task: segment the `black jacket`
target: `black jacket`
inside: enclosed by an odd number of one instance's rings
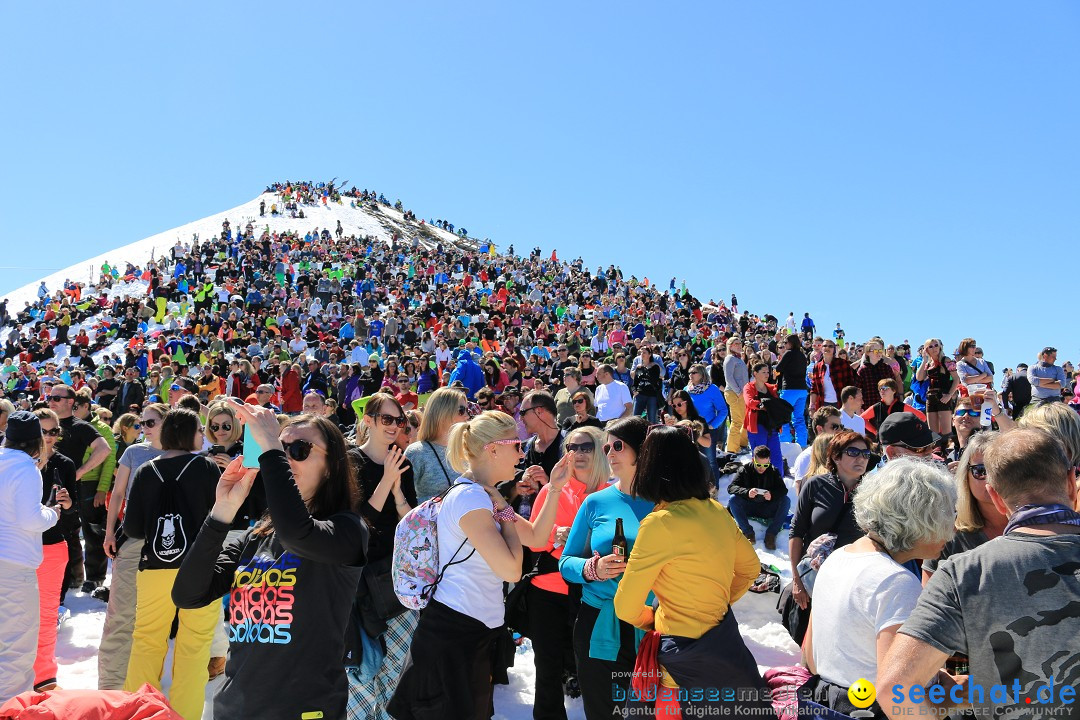
[[[728,492],[730,496],[739,496],[751,502],[764,504],[768,502],[763,495],[756,495],[752,498],[748,497],[750,489],[757,489],[769,491],[772,501],[787,494],[788,490],[779,472],[775,467],[771,467],[759,474],[751,461],[741,467],[729,485]]]

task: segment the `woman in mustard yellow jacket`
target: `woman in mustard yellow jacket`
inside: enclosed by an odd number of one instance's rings
[[[759,574],[760,566],[756,553],[725,508],[709,496],[709,480],[690,436],[681,427],[653,427],[643,443],[630,494],[657,504],[654,510],[641,522],[633,549],[613,601],[618,618],[639,628],[654,632],[659,645],[655,658],[664,688],[679,687],[678,693],[660,691],[660,698],[677,698],[683,709],[732,707],[733,702],[764,709],[770,706],[755,660],[743,642],[730,606],[746,592]],[[632,693],[627,707],[647,705]],[[657,644],[643,641],[641,652],[651,653]],[[655,608],[645,604],[651,590],[659,604]],[[737,689],[730,696],[725,689]]]

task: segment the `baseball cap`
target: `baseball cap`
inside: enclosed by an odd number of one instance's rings
[[[879,438],[882,445],[901,445],[912,448],[923,448],[933,443],[934,438],[926,422],[909,412],[900,412],[888,416],[879,429]]]

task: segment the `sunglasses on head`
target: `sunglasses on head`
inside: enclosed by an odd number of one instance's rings
[[[608,454],[612,450],[616,452],[622,452],[625,447],[624,441],[620,439],[616,439],[609,443],[604,444],[602,448],[604,455]]]
[[[222,431],[227,432],[231,432],[233,425],[227,422],[219,424],[215,423],[210,423],[208,426],[211,431],[215,433]]]
[[[404,427],[407,422],[407,418],[402,415],[392,415],[384,413],[378,413],[373,415],[381,425],[388,427],[396,424],[399,428]]]
[[[585,454],[593,454],[595,450],[595,443],[590,441],[591,442],[573,443],[568,443],[564,446],[567,452],[579,452]]]
[[[854,459],[862,458],[867,460],[870,456],[872,452],[868,449],[863,449],[851,447],[843,449],[843,454],[848,457]]]
[[[973,409],[960,409],[954,412],[954,416],[958,418],[965,416],[974,417],[980,417],[981,411]]]
[[[508,445],[513,446],[516,453],[521,453],[522,441],[519,439],[505,439],[490,442],[484,445],[485,450],[492,446]]]
[[[43,436],[54,437],[58,437],[61,432],[60,428],[51,428],[53,429],[44,430],[43,428],[42,432]]]
[[[978,464],[971,464],[969,467],[969,471],[972,476],[973,477],[978,480],[985,480],[987,477],[987,471],[984,464],[980,463]]]
[[[307,440],[298,439],[287,443],[282,443],[282,447],[286,452],[289,458],[296,461],[305,461],[309,456],[314,448],[325,454],[325,449]]]

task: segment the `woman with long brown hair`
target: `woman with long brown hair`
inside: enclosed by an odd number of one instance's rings
[[[230,653],[225,672],[228,679],[214,698],[214,717],[294,718],[305,716],[345,717],[348,688],[344,665],[329,660],[344,656],[344,636],[367,548],[367,528],[355,509],[360,498],[354,469],[348,457],[346,442],[339,429],[325,417],[304,414],[281,426],[270,409],[238,405],[237,411],[261,450],[259,463],[267,494],[268,514],[254,528],[222,547],[237,511],[243,505],[257,471],[241,468],[242,458],[233,460],[219,482],[213,507],[180,570],[172,592],[177,607],[190,608],[213,604],[229,592]]]

